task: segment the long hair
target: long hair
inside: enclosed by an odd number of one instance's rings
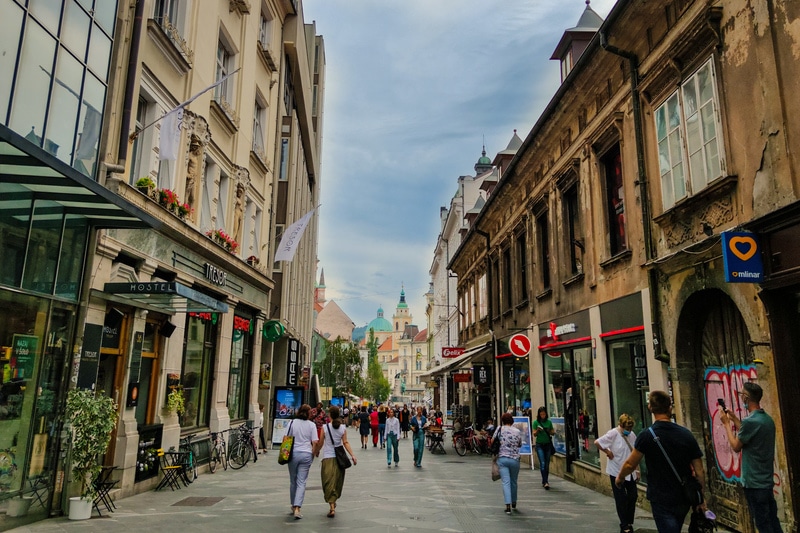
[[[340,408],[337,406],[331,406],[329,409],[329,415],[331,419],[331,424],[334,429],[338,429],[341,425],[340,412]]]
[[[309,414],[311,409],[310,405],[306,404],[302,404],[296,413],[296,418],[298,418],[304,420],[308,420],[309,418]]]
[[[549,418],[546,408],[544,406],[540,406],[537,412],[537,420],[542,420],[541,416],[540,416],[543,412],[545,416],[543,420],[548,420]]]

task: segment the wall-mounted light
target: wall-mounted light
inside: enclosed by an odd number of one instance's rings
[[[177,326],[170,321],[168,320],[162,324],[160,330],[159,328],[159,333],[166,338],[171,337]]]

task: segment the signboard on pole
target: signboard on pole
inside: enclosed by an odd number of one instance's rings
[[[514,356],[519,357],[525,357],[529,355],[531,348],[531,342],[526,334],[514,334],[509,341],[509,349]]]

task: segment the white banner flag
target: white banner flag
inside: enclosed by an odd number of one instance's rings
[[[177,159],[178,148],[180,143],[183,111],[183,107],[179,107],[166,115],[162,120],[160,132],[159,149],[159,160],[169,160],[173,161]]]
[[[277,248],[274,261],[286,261],[291,262],[294,256],[300,240],[306,228],[311,217],[316,209],[314,208],[300,219],[286,229],[282,237],[279,247]]]

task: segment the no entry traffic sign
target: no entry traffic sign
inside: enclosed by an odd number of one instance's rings
[[[530,354],[531,347],[531,342],[526,334],[514,334],[509,341],[509,348],[512,354],[517,357],[524,357]]]

